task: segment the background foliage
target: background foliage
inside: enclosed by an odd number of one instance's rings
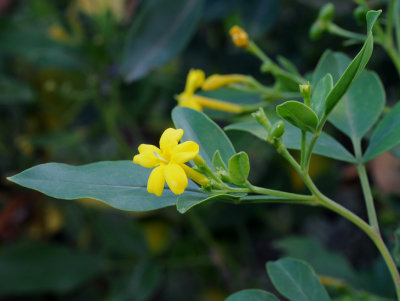
[[[371,242],[358,230],[340,217],[322,210],[282,205],[236,206],[224,203],[198,206],[183,216],[173,208],[138,214],[120,212],[87,199],[76,201],[54,200],[6,182],[5,177],[37,164],[55,161],[78,165],[104,160],[130,160],[141,142],[155,144],[161,132],[172,123],[170,112],[176,104],[174,96],[183,90],[186,74],[190,68],[201,68],[207,73],[249,73],[266,84],[273,79],[260,73],[257,59],[235,48],[226,33],[233,24],[241,24],[271,57],[282,55],[291,60],[303,74],[313,70],[325,49],[344,52],[353,57],[360,46],[343,46],[342,39],[327,35],[317,42],[309,41],[308,30],[323,3],[319,1],[250,1],[240,0],[213,1],[209,0],[171,1],[154,0],[142,1],[54,1],[46,0],[0,1],[0,153],[0,300],[188,300],[222,300],[233,292],[249,287],[273,291],[279,280],[265,275],[265,263],[286,255],[308,261],[333,296],[339,300],[384,300],[370,296],[378,295],[390,298],[394,294],[388,273]],[[304,190],[301,181],[274,151],[255,138],[229,130],[229,135],[237,151],[245,150],[251,159],[251,180],[256,184],[300,192]],[[369,172],[375,186],[375,196],[384,233],[390,238],[399,223],[399,162],[387,153],[369,163]],[[321,188],[361,216],[366,217],[356,172],[345,163],[334,164],[330,159],[314,156],[311,172]],[[376,47],[368,68],[378,73],[386,90],[373,89],[375,93],[386,93],[388,105],[394,104],[399,94],[398,75],[382,50]],[[360,33],[365,31],[351,16],[356,5],[349,1],[336,1],[336,21]],[[354,140],[370,135],[372,143],[379,144],[365,126],[356,131]],[[351,150],[351,140],[335,131],[335,138]],[[373,87],[375,74],[366,73]],[[332,121],[346,128],[337,115]],[[269,272],[280,265],[275,261],[268,268]],[[352,162],[345,152],[343,161]],[[366,159],[375,155],[367,150]],[[377,1],[375,9],[385,4]],[[128,175],[120,181],[129,180]]]

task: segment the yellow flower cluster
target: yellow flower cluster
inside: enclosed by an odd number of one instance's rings
[[[215,90],[233,83],[247,83],[249,77],[237,74],[227,75],[221,75],[215,74],[205,79],[205,73],[201,70],[191,69],[187,77],[186,84],[184,91],[176,97],[179,106],[188,107],[198,111],[202,111],[203,107],[223,111],[234,113],[241,113],[243,110],[242,106],[195,94],[196,90],[200,88],[206,91]]]
[[[167,128],[162,135],[159,142],[160,148],[153,145],[145,144],[141,144],[138,149],[139,153],[133,157],[133,162],[147,168],[154,168],[152,171],[148,180],[147,187],[148,192],[161,196],[166,182],[173,193],[178,195],[183,193],[188,184],[188,177],[200,185],[206,185],[211,182],[207,177],[189,167],[185,163],[196,158],[199,152],[199,148],[198,144],[192,141],[187,141],[180,144],[178,143],[182,137],[184,132],[182,129]]]

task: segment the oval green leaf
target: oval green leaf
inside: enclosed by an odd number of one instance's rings
[[[183,140],[186,141],[190,140],[199,144],[200,148],[200,154],[210,167],[212,164],[212,159],[216,150],[219,150],[221,157],[227,166],[229,160],[235,153],[234,147],[229,139],[218,125],[203,113],[188,108],[180,107],[176,107],[172,112],[172,118],[176,128],[182,128],[184,131]]]
[[[385,92],[382,84],[376,73],[364,70],[354,82],[346,93],[330,114],[329,121],[336,127],[354,141],[360,141],[365,134],[373,125],[377,120],[382,112],[385,102]]]
[[[395,146],[400,143],[400,102],[398,102],[391,110],[378,124],[372,135],[369,145],[364,155],[363,161],[366,162],[376,157],[384,152],[389,150]]]
[[[143,77],[151,71],[167,62],[180,52],[185,46],[193,34],[196,28],[202,12],[202,0],[178,0],[172,1],[152,0],[146,3],[143,9],[142,14],[135,18],[136,22],[133,23],[125,43],[125,49],[122,64],[122,72],[127,82],[131,82]]]
[[[231,157],[229,160],[229,162],[228,166],[230,179],[232,180],[233,184],[239,185],[243,185],[246,181],[248,177],[250,169],[250,165],[249,160],[247,153],[243,152],[239,152]]]
[[[72,200],[70,199],[90,198],[98,200],[118,209],[132,211],[145,211],[152,210],[174,205],[179,197],[173,193],[166,187],[161,197],[151,194],[147,192],[147,181],[151,170],[132,163],[132,161],[105,161],[79,166],[74,166],[58,163],[50,163],[38,165],[7,179],[13,182],[25,187],[36,190],[55,198]],[[191,181],[184,194],[199,195],[205,195]]]
[[[277,297],[270,293],[266,291],[258,289],[247,289],[240,291],[233,294],[224,300],[226,301],[280,301]]]
[[[313,111],[313,110],[306,105],[300,102],[296,101],[287,101],[276,107],[276,112],[277,110],[278,115],[293,125],[305,131],[313,132],[316,130],[319,121],[317,115]]]
[[[326,133],[322,132],[313,150],[313,153],[327,157],[347,162],[354,163],[356,162],[354,156],[349,152],[338,142],[332,137]],[[238,130],[247,132],[255,136],[264,141],[268,140],[268,134],[262,126],[256,122],[242,122],[229,125],[230,126],[225,127],[225,130]],[[284,143],[287,148],[301,150],[300,140],[301,142],[301,133],[299,129],[286,123],[285,126],[285,131],[282,137]],[[307,135],[307,142],[309,142],[311,137],[310,135]]]
[[[291,258],[285,258],[272,262],[273,261],[267,263],[267,271],[276,289],[285,297],[292,301],[329,301],[330,297],[321,283],[313,269],[306,262]]]
[[[332,89],[333,87],[333,79],[331,74],[327,73],[318,83],[315,88],[312,94],[310,106],[317,115],[317,116],[320,120],[323,117],[325,105],[325,101],[327,96]]]

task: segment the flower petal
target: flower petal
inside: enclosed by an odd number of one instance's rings
[[[160,147],[163,153],[168,154],[170,154],[172,150],[178,143],[178,141],[182,138],[184,131],[181,129],[177,129],[169,128],[165,130],[160,139]]]
[[[139,145],[138,149],[139,153],[150,152],[155,152],[161,154],[161,150],[157,147],[153,145],[147,144],[142,144],[140,145]]]
[[[164,173],[165,179],[169,187],[173,193],[178,195],[183,193],[186,188],[188,184],[188,181],[186,173],[180,165],[172,163],[169,164],[164,167]]]
[[[186,82],[185,91],[187,93],[190,95],[194,93],[196,89],[197,89],[202,86],[203,83],[205,79],[205,75],[204,71],[197,69],[191,69],[188,74]]]
[[[146,152],[134,156],[133,161],[133,163],[138,164],[142,166],[147,168],[151,168],[156,166],[160,164],[158,157],[157,159],[153,152]]]
[[[165,181],[164,172],[165,166],[161,166],[154,168],[150,175],[148,180],[147,187],[147,191],[150,193],[156,194],[157,196],[161,196],[165,185]]]
[[[177,145],[172,151],[171,158],[171,162],[176,163],[184,163],[189,161],[193,159],[199,152],[199,145],[196,143],[192,141],[187,141],[185,142]]]

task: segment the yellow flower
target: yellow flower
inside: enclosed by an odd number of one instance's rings
[[[232,27],[229,32],[232,38],[232,40],[237,47],[239,47],[243,48],[249,46],[249,39],[248,35],[243,29],[236,25]]]
[[[155,167],[151,173],[147,185],[148,192],[161,196],[166,182],[173,193],[178,195],[183,193],[188,184],[188,177],[201,185],[207,185],[211,181],[206,177],[184,164],[198,156],[199,148],[198,144],[192,141],[188,141],[178,144],[183,135],[184,131],[180,129],[167,128],[162,135],[159,142],[160,148],[153,145],[145,144],[141,144],[138,149],[140,154],[134,156],[133,162],[147,168],[151,168]]]
[[[195,91],[202,86],[205,80],[205,75],[203,71],[199,70],[191,69],[187,77],[185,89],[182,93],[176,96],[177,101],[179,106],[191,108],[198,111],[202,111],[204,107],[216,110],[219,110],[234,113],[241,113],[243,110],[241,106],[210,98],[194,94]]]
[[[225,75],[214,74],[207,78],[204,82],[202,86],[203,91],[208,91],[215,90],[228,85],[230,84],[239,83],[247,83],[248,81],[248,77],[244,75],[239,74],[235,74]]]
[[[88,15],[93,16],[100,15],[110,11],[113,18],[117,21],[121,21],[125,15],[126,9],[126,0],[76,0],[77,5],[80,10]]]

